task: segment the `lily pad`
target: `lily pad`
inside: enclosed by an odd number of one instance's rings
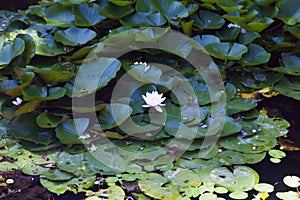
[[[55,32],[55,33],[54,37],[56,41],[63,43],[65,45],[73,46],[77,46],[82,45],[88,42],[93,39],[97,35],[96,32],[91,30],[87,28],[83,28],[71,27],[63,31],[62,30],[60,31]]]
[[[72,11],[71,7],[69,7],[61,5],[51,5],[53,6],[49,6],[45,11],[45,17],[44,17],[47,22],[48,25],[53,26],[67,27],[72,25],[74,22],[75,18],[73,14],[72,15]]]
[[[297,176],[286,176],[285,178],[284,176],[283,182],[288,186],[294,188],[296,188],[300,186],[300,178]]]
[[[218,29],[222,27],[225,23],[225,21],[223,17],[213,12],[206,10],[200,10],[198,16],[196,13],[190,17],[194,20],[194,24],[193,24],[196,28],[203,29]]]
[[[9,129],[12,133],[12,136],[17,139],[21,139],[38,143],[46,145],[50,144],[53,140],[54,138],[54,134],[53,130],[41,129],[43,128],[38,127],[35,121],[36,116],[37,118],[37,113],[30,112],[32,113],[27,113],[17,117],[13,119],[9,128]]]
[[[105,19],[105,17],[98,14],[101,7],[97,4],[93,3],[82,3],[84,4],[79,4],[79,5],[73,8],[72,12],[75,17],[75,24],[78,26],[92,26],[97,24],[103,20]]]
[[[139,180],[138,183],[139,186],[142,191],[146,194],[154,198],[163,199],[163,200],[172,199],[176,199],[180,194],[176,189],[172,183],[168,184],[167,185],[168,180],[167,178],[155,173],[149,173],[149,178],[146,180]]]
[[[188,16],[188,11],[182,3],[177,1],[167,0],[166,0],[162,2],[158,0],[152,0],[154,1],[150,1],[150,3],[153,7],[167,18],[170,23],[174,25],[178,25],[179,23],[179,19],[181,19]]]
[[[268,62],[271,56],[272,55],[265,50],[265,49],[258,45],[254,44],[250,44],[248,48],[248,52],[245,54],[244,54],[242,58],[241,63],[246,66],[250,66],[262,64]]]
[[[276,4],[279,9],[279,14],[278,12],[277,18],[281,19],[283,22],[289,25],[295,25],[300,16],[300,1],[296,0],[294,1],[282,0]]]
[[[12,42],[7,44],[2,47],[0,51],[0,69],[4,68],[4,67],[12,61],[12,59],[16,57],[17,56],[21,55],[25,48],[25,42],[21,38],[17,38]]]
[[[80,144],[82,143],[80,139],[78,138],[84,134],[89,124],[89,119],[85,118],[79,118],[77,119],[69,119],[63,122],[55,129],[56,135],[62,143],[67,144]]]
[[[209,180],[221,186],[226,187],[229,191],[234,192],[242,192],[250,190],[258,183],[259,179],[259,177],[257,173],[252,169],[248,167],[244,166],[237,166],[231,171],[225,167],[221,167],[211,170],[208,176],[203,176],[200,172],[199,176]]]

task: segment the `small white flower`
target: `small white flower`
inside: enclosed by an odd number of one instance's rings
[[[236,24],[232,23],[231,23],[226,26],[229,28],[233,27],[240,28],[240,26]]]
[[[17,97],[16,100],[17,101],[12,101],[12,105],[13,104],[17,106],[20,105],[23,101],[21,98]]]
[[[96,151],[98,147],[96,147],[93,143],[92,146],[89,148],[87,149],[91,152],[95,152]]]
[[[87,139],[91,137],[88,133],[87,135],[83,135],[78,137],[78,139],[82,139],[83,140]]]
[[[132,64],[137,65],[144,65],[145,69],[144,68],[144,72],[148,71],[151,66],[145,62],[135,62]]]
[[[145,101],[147,105],[144,105],[142,106],[146,108],[153,107],[159,112],[163,112],[163,111],[160,106],[164,106],[166,105],[161,103],[166,99],[166,97],[162,97],[163,95],[163,93],[159,94],[158,93],[157,91],[153,91],[152,93],[147,92],[146,95],[147,96],[143,95],[142,96],[142,97]]]

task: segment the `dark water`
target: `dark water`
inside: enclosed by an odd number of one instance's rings
[[[259,173],[260,177],[260,182],[264,182],[272,184],[275,184],[275,191],[287,191],[292,188],[287,187],[282,183],[282,179],[287,175],[295,175],[300,176],[300,151],[284,151],[288,155],[282,159],[281,163],[277,164],[272,163],[269,161],[269,157],[265,158],[262,162],[250,166],[254,169]],[[300,124],[298,120],[300,119],[300,102],[280,95],[269,99],[268,99],[259,103],[259,108],[266,108],[270,110],[275,112],[275,115],[280,116],[287,120],[291,124],[288,135],[287,139],[293,141],[295,145],[300,146]],[[275,199],[275,193],[273,193],[270,199]]]

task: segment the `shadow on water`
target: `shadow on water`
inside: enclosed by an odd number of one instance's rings
[[[269,157],[265,158],[262,162],[250,166],[254,169],[259,173],[260,177],[260,182],[275,184],[275,191],[286,191],[290,189],[285,186],[282,181],[283,178],[288,175],[295,175],[300,176],[300,150],[296,151],[284,151],[287,155],[279,164],[275,164],[270,162]],[[291,124],[288,135],[287,139],[293,142],[296,146],[300,147],[300,125],[299,121],[300,117],[300,106],[299,101],[279,95],[270,99],[268,99],[259,103],[259,107],[260,109],[264,108],[269,111],[269,114],[281,117],[287,120]],[[274,192],[270,199],[276,199]]]

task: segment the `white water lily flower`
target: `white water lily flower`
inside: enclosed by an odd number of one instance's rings
[[[20,105],[23,101],[21,98],[17,97],[15,101],[11,101],[13,102],[11,103],[17,106]]]
[[[144,65],[145,69],[144,68],[144,72],[148,71],[148,70],[150,67],[150,65],[145,62],[134,62],[134,65]]]
[[[153,107],[159,112],[163,112],[162,108],[159,106],[164,106],[166,105],[161,103],[166,99],[166,97],[162,97],[163,95],[163,93],[159,94],[158,93],[157,91],[153,91],[152,93],[147,92],[146,95],[147,96],[143,95],[142,96],[142,97],[145,101],[147,105],[143,105],[142,107],[149,108],[149,107]]]

